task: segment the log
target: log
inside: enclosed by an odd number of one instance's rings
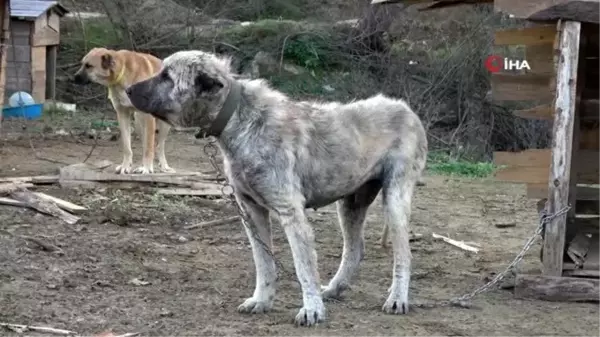
[[[576,88],[580,41],[581,23],[568,21],[559,23],[560,38],[559,43],[559,49],[560,53],[556,79],[555,117],[553,127],[552,158],[548,183],[549,189],[548,204],[548,213],[553,214],[568,206],[571,168],[571,159],[573,148],[573,136],[576,102]],[[554,218],[546,223],[544,243],[543,272],[544,276],[561,276],[563,268],[563,256],[565,244],[567,215],[563,214]]]
[[[27,190],[20,191],[11,193],[12,198],[25,204],[30,208],[34,209],[42,213],[54,216],[64,221],[68,224],[74,224],[78,222],[80,218],[65,211],[61,209],[54,203],[46,200]]]
[[[35,192],[34,194],[39,197],[47,201],[53,202],[59,207],[62,209],[74,214],[78,214],[86,211],[88,210],[84,207],[77,205],[65,200],[48,195],[44,193],[39,192]]]
[[[517,274],[515,279],[514,296],[519,299],[536,299],[550,301],[583,302],[598,302],[600,295],[600,280],[596,279],[572,277]]]

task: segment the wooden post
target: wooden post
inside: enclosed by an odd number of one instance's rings
[[[0,15],[1,21],[0,28],[1,26],[0,37],[0,107],[2,106],[4,105],[4,100],[6,77],[6,72],[7,52],[10,35],[10,0],[0,0]],[[0,132],[1,134],[2,114],[2,109],[0,108]]]
[[[52,46],[47,46],[46,59],[46,99],[50,99],[55,101],[56,97],[55,87],[56,81],[56,72],[57,52],[58,46],[54,45],[50,45]]]
[[[556,77],[556,94],[554,104],[555,111],[553,129],[552,156],[549,179],[549,187],[548,210],[549,214],[554,214],[568,205],[569,201],[570,174],[573,143],[573,136],[576,102],[576,89],[581,27],[581,23],[572,21],[560,21],[558,30],[560,34],[557,72]],[[547,276],[562,276],[567,216],[564,214],[555,218],[546,224],[544,245],[543,268],[543,274]]]

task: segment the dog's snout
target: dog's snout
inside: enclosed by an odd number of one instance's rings
[[[131,96],[132,92],[132,87],[127,87],[125,91],[128,96]]]

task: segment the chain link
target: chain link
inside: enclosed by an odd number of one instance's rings
[[[514,274],[515,268],[523,259],[526,254],[531,248],[538,237],[544,229],[546,224],[551,220],[566,213],[570,210],[571,206],[567,206],[559,211],[549,216],[544,208],[541,213],[540,222],[534,233],[527,241],[522,249],[513,260],[505,269],[503,272],[498,274],[490,281],[469,293],[447,300],[434,303],[419,305],[418,306],[426,307],[445,306],[451,306],[467,308],[471,307],[470,301],[476,296],[493,288],[509,274]]]
[[[493,279],[469,293],[465,294],[461,296],[433,303],[423,304],[416,304],[416,306],[423,307],[448,306],[453,306],[467,308],[471,307],[470,301],[476,296],[493,288],[508,275],[513,274],[517,265],[521,262],[536,240],[545,228],[546,223],[557,217],[567,213],[571,207],[567,206],[552,215],[548,215],[546,209],[542,210],[541,215],[540,222],[534,233],[527,241],[522,249],[504,271],[496,275]],[[219,149],[214,145],[217,140],[212,137],[204,147],[204,152],[209,159],[209,161],[217,173],[217,180],[223,181],[221,191],[224,197],[230,201],[236,208],[245,227],[254,226],[240,203],[236,201],[234,187],[230,184],[215,160]],[[273,259],[282,272],[285,270],[283,266],[274,256],[269,246],[259,237],[254,227],[250,230],[254,235],[255,239],[259,242]]]
[[[215,146],[216,138],[212,137],[204,146],[203,151],[208,158],[210,163],[217,172],[216,180],[222,182],[221,192],[224,198],[232,204],[236,209],[241,219],[242,223],[245,228],[249,228],[250,232],[253,233],[254,238],[258,243],[262,245],[265,250],[273,259],[278,267],[278,271],[286,272],[286,270],[281,262],[277,259],[275,257],[270,247],[259,236],[255,226],[247,214],[241,203],[239,203],[235,197],[235,189],[229,182],[227,178],[217,163],[216,156],[218,152],[218,148]]]

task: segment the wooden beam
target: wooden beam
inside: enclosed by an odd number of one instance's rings
[[[494,152],[494,164],[498,166],[507,166],[499,169],[495,173],[495,179],[510,182],[517,182],[537,184],[542,183],[547,183],[552,161],[550,149],[530,149],[525,151],[515,152]],[[575,159],[575,163],[579,168],[579,172],[574,173],[577,183],[594,184],[600,183],[600,153],[596,151],[581,150],[580,158]]]
[[[498,101],[522,101],[537,100],[547,102],[551,101],[553,96],[551,85],[552,76],[548,75],[530,74],[519,74],[495,73],[491,75],[492,99]]]
[[[548,182],[549,186],[548,213],[553,214],[568,206],[569,200],[569,193],[573,134],[576,105],[576,88],[580,41],[581,23],[568,21],[560,23],[559,62],[557,67],[555,109],[555,117],[553,125],[552,160]],[[544,241],[543,272],[544,276],[561,276],[565,241],[567,215],[563,214],[552,219],[546,224]]]
[[[554,120],[554,110],[550,104],[544,104],[529,109],[517,110],[513,111],[513,114],[518,117],[530,119],[543,120]],[[582,99],[580,104],[579,115],[581,120],[586,121],[595,121],[600,120],[599,112],[600,110],[600,101],[597,99]]]
[[[600,3],[596,0],[572,0],[565,3],[558,4],[537,12],[529,16],[527,20],[535,21],[566,20],[599,24],[600,22],[600,17],[598,14],[600,11]]]
[[[556,25],[540,25],[536,26],[523,28],[516,28],[503,30],[499,30],[494,33],[494,45],[525,45],[529,46],[536,45],[551,45],[553,44],[556,32]]]
[[[529,73],[534,73],[539,75],[543,75],[554,76],[556,69],[556,62],[554,58],[554,46],[553,42],[548,44],[530,45],[525,47],[525,57],[531,69],[530,69]]]
[[[10,35],[10,0],[0,0],[0,19],[3,21],[0,25],[1,30],[0,31],[0,103],[3,107],[5,98],[6,78],[7,48]],[[0,133],[1,135],[2,115],[2,109],[0,109]]]
[[[513,15],[514,18],[521,19],[527,19],[533,21],[555,21],[559,19],[583,22],[598,23],[598,0],[538,0],[534,1],[512,0],[494,0],[494,7],[495,11],[499,11],[504,13]]]
[[[577,189],[577,199],[580,200],[598,201],[600,198],[600,187],[586,186],[582,184],[578,184]],[[548,198],[548,186],[547,182],[543,183],[528,183],[526,189],[527,197],[533,199]]]
[[[40,47],[31,47],[31,62],[32,90],[32,97],[35,99],[36,103],[42,103],[45,101],[46,87],[46,49],[45,45]]]
[[[522,299],[537,299],[549,301],[582,302],[598,302],[600,295],[600,280],[596,279],[556,276],[516,274],[514,292],[515,298]]]

